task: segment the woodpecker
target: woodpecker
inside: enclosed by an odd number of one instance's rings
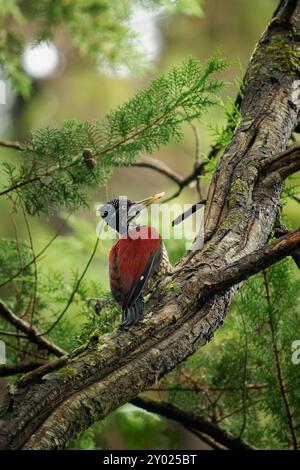
[[[132,201],[123,196],[105,203],[96,211],[103,219],[105,223],[118,232],[119,238],[117,242],[111,249],[109,255],[109,275],[111,292],[116,301],[121,305],[123,313],[121,327],[128,327],[135,324],[143,318],[144,302],[144,296],[163,275],[170,274],[173,270],[161,237],[156,229],[150,226],[141,226],[136,223],[136,219],[141,211],[160,199],[165,193],[159,193],[139,201]]]

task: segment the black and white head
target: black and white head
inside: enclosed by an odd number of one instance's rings
[[[126,196],[120,196],[114,200],[103,203],[97,210],[97,214],[101,216],[106,223],[120,234],[126,233],[130,224],[134,222],[134,221],[142,211],[144,209],[148,207],[155,202],[165,195],[165,193],[159,193],[139,201],[133,201],[129,200]]]

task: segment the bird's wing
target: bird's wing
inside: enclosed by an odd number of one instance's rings
[[[128,307],[136,302],[140,295],[149,278],[154,270],[155,266],[155,262],[157,257],[157,253],[153,253],[149,258],[148,262],[144,271],[138,280],[128,299],[126,307]]]
[[[110,281],[112,293],[117,301],[121,304],[123,308],[126,308],[135,302],[140,295],[146,283],[161,259],[161,247],[162,243],[160,238],[156,239],[138,239],[134,240],[130,239],[120,239],[111,251],[110,258]]]

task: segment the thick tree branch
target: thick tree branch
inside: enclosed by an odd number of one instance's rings
[[[288,234],[289,232],[288,228],[280,222],[281,221],[277,219],[274,228],[274,236],[277,238],[279,238],[283,236]],[[298,268],[300,269],[300,250],[296,250],[291,253],[291,256],[293,259]]]
[[[40,332],[36,328],[26,321],[22,319],[11,311],[4,303],[4,302],[0,300],[0,315],[7,321],[14,326],[19,330],[26,334],[27,338],[33,343],[53,354],[57,356],[62,356],[66,354],[64,350],[49,340],[40,335]]]
[[[50,396],[54,393],[56,408],[47,420],[47,422],[24,447],[29,448],[56,448],[57,444],[64,446],[74,435],[78,421],[92,424],[90,419],[101,418],[118,404],[124,403],[137,393],[142,382],[144,388],[152,384],[155,378],[172,369],[174,358],[181,359],[183,352],[180,345],[184,346],[188,338],[190,351],[196,350],[198,346],[210,338],[217,325],[212,318],[208,319],[209,314],[218,310],[215,296],[212,302],[208,302],[206,314],[201,310],[193,317],[186,320],[179,329],[173,328],[181,321],[179,308],[177,319],[175,315],[174,302],[181,301],[179,294],[168,299],[173,302],[172,315],[168,315],[169,306],[162,310],[158,316],[148,320],[139,330],[114,333],[101,338],[102,346],[98,346],[96,353],[91,343],[91,348],[69,361],[65,368],[44,377],[44,385],[38,384],[31,385],[31,391],[40,386],[39,400],[35,404],[35,413],[43,404],[43,399],[47,400],[49,414]],[[210,294],[226,290],[230,285],[230,277],[233,284],[258,271],[257,264],[262,269],[285,256],[289,249],[294,250],[296,246],[300,246],[300,229],[238,261],[224,271],[224,277],[219,270],[206,281],[206,275],[198,280],[197,286],[189,286],[193,292],[198,292],[197,299],[204,298]],[[126,365],[107,375],[106,368],[115,361],[123,362],[125,358]],[[30,419],[25,409],[23,418],[19,417],[16,425],[22,427],[24,420]],[[80,390],[69,398],[71,380],[73,393],[77,382]],[[20,389],[18,395],[13,400],[22,401],[23,394]],[[149,338],[148,345],[149,349],[144,350],[143,339]],[[59,384],[60,399],[59,400],[54,389]],[[165,340],[163,338],[167,325],[170,333]],[[74,428],[69,426],[70,416],[74,419]],[[20,432],[18,441],[26,436]],[[89,385],[91,377],[96,383]],[[104,411],[102,403],[107,403]],[[170,363],[169,354],[173,355]],[[30,399],[30,410],[33,404]],[[127,382],[129,377],[130,387]],[[237,275],[239,269],[241,275]],[[53,441],[54,432],[56,437]]]
[[[231,450],[256,450],[252,446],[240,439],[235,437],[223,429],[213,423],[202,417],[182,410],[169,403],[155,401],[139,397],[137,397],[130,401],[134,405],[138,407],[176,421],[182,424],[185,428],[199,436],[199,434],[204,434],[208,436],[218,443]]]
[[[209,286],[214,291],[220,292],[220,291],[240,282],[248,278],[248,277],[261,271],[284,258],[300,248],[300,229],[289,233],[270,244],[247,255],[233,263],[215,272],[206,273],[202,281],[204,285]],[[189,267],[184,269],[188,271]]]

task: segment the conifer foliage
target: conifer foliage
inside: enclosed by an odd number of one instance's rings
[[[15,192],[20,201],[24,204],[29,215],[48,213],[58,208],[66,208],[72,211],[87,203],[86,188],[96,188],[104,184],[110,176],[113,168],[132,164],[143,153],[151,154],[173,139],[179,140],[183,137],[181,126],[184,122],[199,119],[208,108],[219,103],[218,94],[222,86],[222,81],[213,77],[215,73],[224,70],[227,62],[214,55],[202,66],[195,58],[190,58],[178,67],[174,67],[166,74],[153,80],[147,88],[141,91],[128,101],[106,116],[103,121],[93,122],[66,121],[61,128],[54,129],[50,128],[40,129],[34,132],[30,140],[21,153],[20,163],[17,167],[5,161],[4,167],[8,176],[9,185],[0,195]]]

